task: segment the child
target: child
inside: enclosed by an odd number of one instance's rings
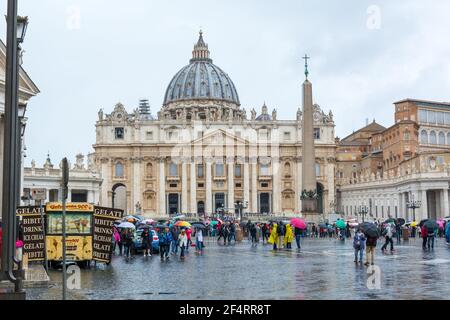
[[[359,252],[360,262],[361,264],[363,261],[363,252],[365,248],[365,243],[366,239],[364,235],[361,231],[362,230],[358,229],[357,232],[354,237],[353,245],[355,254],[355,258],[354,262],[357,263],[358,263],[358,254]]]

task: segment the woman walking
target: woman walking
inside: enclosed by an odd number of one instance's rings
[[[202,229],[198,228],[196,228],[196,254],[198,254],[202,255],[203,253],[203,233]]]
[[[187,236],[186,231],[185,229],[182,229],[178,240],[179,240],[180,252],[180,259],[184,259],[184,256],[185,250],[188,244]]]
[[[152,240],[153,240],[151,235],[149,229],[144,229],[144,230],[141,237],[142,239],[142,247],[144,254],[143,252],[144,257],[150,256],[149,257],[153,256],[152,255],[151,253],[152,251]]]

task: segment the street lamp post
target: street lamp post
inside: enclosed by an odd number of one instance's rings
[[[363,223],[365,222],[365,217],[368,213],[369,212],[369,208],[368,207],[364,205],[365,206],[360,206],[359,215],[363,216],[362,217]]]
[[[18,103],[19,99],[19,55],[20,49],[19,44],[23,42],[28,24],[28,17],[17,17],[18,0],[8,0],[7,7],[7,17],[6,61],[5,80],[5,96],[4,129],[3,170],[2,198],[3,246],[1,268],[2,273],[0,279],[4,278],[14,283],[15,287],[13,292],[24,295],[22,285],[23,271],[21,267],[21,263],[15,259],[15,246],[16,238],[18,233],[17,228],[16,209],[20,200],[20,164],[21,151],[20,142],[21,126],[19,123]],[[18,271],[14,272],[14,264],[18,264]]]
[[[235,204],[235,207],[239,208],[238,209],[239,216],[239,220],[242,221],[242,211],[243,209],[247,209],[248,207],[248,201],[243,202],[239,201],[238,200]]]
[[[406,203],[406,204],[408,208],[413,210],[413,221],[416,221],[415,210],[416,209],[421,207],[422,203],[420,200],[415,200],[414,198],[414,194],[412,193],[410,193],[410,198]]]

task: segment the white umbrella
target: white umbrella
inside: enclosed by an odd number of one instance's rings
[[[136,228],[135,225],[129,222],[125,222],[121,223],[119,226],[118,224],[118,228],[123,228],[127,229],[129,228],[134,229]]]

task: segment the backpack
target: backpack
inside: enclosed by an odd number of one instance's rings
[[[359,235],[355,235],[354,240],[354,244],[353,242],[354,248],[355,249],[359,250],[361,249],[362,241],[361,236]]]

